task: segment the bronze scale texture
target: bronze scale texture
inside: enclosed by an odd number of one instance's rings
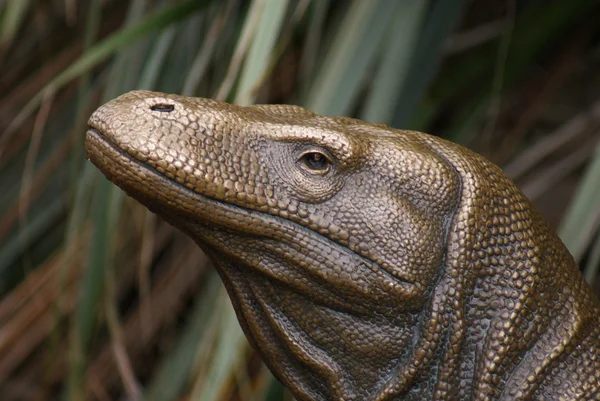
[[[112,181],[133,197],[195,240],[213,261],[229,293],[241,325],[251,344],[260,352],[269,368],[301,400],[600,400],[600,307],[573,259],[549,225],[498,167],[467,149],[429,135],[341,117],[323,117],[297,106],[267,105],[240,107],[213,100],[134,90],[102,106],[90,117],[86,141],[87,157]]]

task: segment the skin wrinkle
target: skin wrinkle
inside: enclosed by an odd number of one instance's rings
[[[448,219],[445,229],[445,243],[450,243],[450,233],[451,225],[455,223],[455,219],[463,192],[463,181],[461,176],[458,171],[452,163],[440,153],[425,144],[428,148],[442,160],[454,173],[457,180],[457,191],[458,195],[456,199],[456,203],[452,209],[452,214],[450,219]],[[447,370],[446,376],[457,375],[461,374],[455,371],[460,368],[458,367],[459,362],[457,357],[453,360],[444,360],[444,366],[449,367]],[[446,254],[444,252],[442,264],[439,270],[439,275],[436,279],[435,288],[439,285],[439,281],[443,278],[444,268],[446,264]],[[449,346],[464,347],[464,333],[460,333],[456,336],[463,339],[454,342],[455,344],[448,342],[444,345]],[[439,392],[436,394],[436,398],[443,399],[444,395]],[[435,377],[439,377],[440,373],[438,368],[435,373]],[[461,331],[469,328],[461,327]]]
[[[339,366],[333,361],[317,346],[311,343],[310,339],[304,337],[301,330],[292,331],[296,334],[296,338],[290,337],[290,331],[282,329],[283,326],[298,325],[284,315],[278,318],[278,314],[271,305],[278,305],[274,302],[266,303],[263,297],[258,296],[257,299],[271,325],[277,332],[279,338],[282,338],[284,343],[291,352],[298,356],[301,363],[316,370],[319,375],[326,377],[331,387],[338,385],[343,379],[339,375],[341,372]],[[287,325],[282,323],[279,319],[284,319],[289,322]],[[343,395],[338,393],[337,396],[341,398]]]
[[[257,344],[270,342],[279,346],[277,347],[270,347],[262,352],[266,357],[265,361],[267,365],[275,375],[275,376],[298,389],[302,395],[298,399],[310,401],[304,394],[309,394],[311,390],[308,385],[310,382],[310,371],[296,370],[294,375],[288,372],[295,370],[289,368],[290,364],[293,368],[296,361],[286,361],[289,369],[285,369],[285,364],[274,364],[270,361],[277,359],[278,352],[290,352],[286,349],[282,349],[277,342],[273,340],[272,327],[265,324],[264,327],[258,323],[265,315],[253,317],[254,313],[250,306],[250,303],[242,301],[248,292],[239,289],[239,285],[248,284],[240,280],[236,280],[231,277],[231,272],[235,270],[233,267],[225,268],[222,261],[220,265],[219,273],[231,294],[237,294],[237,297],[232,297],[233,302],[237,316],[247,337],[251,338],[253,346],[257,347]],[[325,400],[325,398],[315,398],[315,400]],[[255,292],[251,288],[250,292]]]
[[[597,399],[600,370],[600,307],[563,244],[530,204],[498,168],[472,152],[432,136],[342,117],[321,117],[298,106],[270,105],[239,107],[212,100],[134,90],[106,104],[92,115],[86,141],[87,156],[112,182],[197,241],[215,263],[229,293],[243,329],[268,366],[299,400],[464,400]],[[324,175],[298,164],[303,151],[330,153],[322,156],[334,162]]]
[[[333,288],[327,288],[321,287],[322,283],[318,283],[315,285],[319,285],[319,290],[318,299],[313,299],[314,303],[331,309],[336,311],[340,311],[347,314],[357,316],[366,316],[368,312],[373,310],[372,308],[366,309],[367,308],[359,305],[352,305],[352,309],[348,309],[348,300],[345,301],[346,307],[344,307],[344,301],[339,294],[332,292]],[[293,257],[280,250],[276,250],[274,247],[270,247],[268,243],[263,243],[260,251],[269,251],[275,254],[275,252],[280,253],[280,261],[291,262]],[[279,277],[273,275],[257,266],[255,267],[255,261],[244,259],[239,262],[244,262],[249,266],[254,267],[267,277],[279,281],[283,284],[288,284],[281,281]],[[213,238],[203,238],[203,242],[205,242],[209,245],[216,246],[220,245],[223,246],[228,242],[225,240],[216,242]],[[334,301],[334,304],[326,305],[320,302],[320,298],[323,298],[323,293],[336,298],[328,301]],[[227,250],[222,253],[234,258],[234,256],[239,257],[231,250]],[[300,288],[296,287],[296,289],[300,295],[307,296],[309,295]],[[316,292],[316,288],[311,288],[311,291]]]

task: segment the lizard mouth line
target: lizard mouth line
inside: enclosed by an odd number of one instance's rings
[[[269,220],[274,221],[281,225],[294,225],[296,230],[301,230],[304,232],[316,235],[329,241],[334,242],[313,231],[293,222],[271,214],[265,213],[248,208],[244,208],[231,203],[210,197],[195,191],[174,180],[167,177],[152,166],[138,159],[122,148],[100,130],[90,124],[86,133],[86,137],[91,139],[97,143],[101,143],[103,153],[110,152],[114,154],[114,156],[122,158],[135,165],[163,183],[177,188],[177,192],[191,199],[218,207],[218,208],[238,214],[241,212],[254,215],[263,220]],[[271,238],[266,235],[262,235],[254,230],[250,233],[247,226],[237,229],[232,229],[229,227],[221,227],[240,235],[252,235],[253,238],[259,236],[269,240]],[[89,159],[94,163],[94,155]],[[127,184],[119,183],[124,186],[128,186]],[[349,252],[354,252],[347,248]],[[115,160],[114,163],[120,163]],[[173,208],[173,204],[169,207]]]
[[[97,146],[103,146],[101,152],[107,153],[112,152],[114,156],[123,158],[129,162],[136,165],[165,185],[176,186],[178,192],[183,194],[187,197],[236,215],[243,214],[254,216],[257,220],[271,222],[278,226],[288,227],[292,226],[294,230],[303,234],[334,245],[363,263],[365,267],[374,272],[381,272],[390,280],[403,287],[406,291],[413,292],[415,283],[393,275],[373,261],[343,245],[300,224],[278,216],[239,206],[212,198],[192,190],[177,182],[168,178],[146,163],[139,160],[121,148],[98,128],[90,124],[86,133],[87,139],[95,142]],[[211,231],[217,227],[226,229],[238,235],[250,235],[254,237],[262,237],[268,239],[273,239],[268,235],[260,232],[259,227],[250,227],[246,225],[242,227],[222,227],[217,225],[218,222],[214,222],[214,226],[210,226]],[[93,152],[89,157],[93,163],[95,158]],[[119,183],[122,188],[129,185],[124,183]]]

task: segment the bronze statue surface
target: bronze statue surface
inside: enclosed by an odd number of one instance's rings
[[[87,157],[112,181],[148,208],[192,237],[213,261],[229,293],[244,332],[275,375],[301,400],[600,400],[600,307],[570,254],[548,224],[498,167],[467,149],[429,135],[341,117],[322,117],[298,106],[268,105],[240,107],[213,100],[134,90],[102,106],[90,117],[86,141]]]

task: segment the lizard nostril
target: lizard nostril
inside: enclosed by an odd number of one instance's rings
[[[170,112],[174,110],[174,105],[168,104],[161,103],[153,105],[150,107],[152,111],[166,112]]]

